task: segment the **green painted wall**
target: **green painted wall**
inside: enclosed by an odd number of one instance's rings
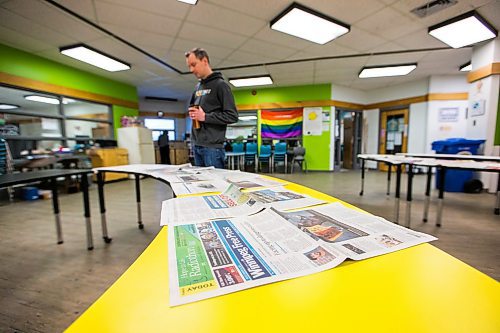
[[[331,88],[330,84],[323,84],[319,85],[313,85],[286,87],[234,90],[233,93],[237,104],[251,104],[281,102],[290,102],[316,100],[327,100],[331,99]],[[326,131],[318,136],[303,136],[303,145],[306,150],[306,157],[308,169],[322,171],[329,170],[330,160],[330,132]],[[259,119],[258,121],[259,127],[258,138],[259,146],[261,142],[260,131],[260,112],[258,115]],[[323,109],[330,110],[330,106]]]
[[[134,102],[138,101],[137,91],[135,86],[119,82],[61,64],[26,52],[0,44],[0,72],[4,72],[9,74],[23,77],[43,82],[104,95]]]

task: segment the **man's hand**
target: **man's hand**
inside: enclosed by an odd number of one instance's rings
[[[196,120],[204,122],[205,120],[205,113],[201,107],[202,106],[192,106],[188,108],[189,114],[189,115],[192,120]]]

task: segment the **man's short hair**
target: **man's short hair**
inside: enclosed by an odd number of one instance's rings
[[[209,64],[209,58],[208,54],[206,50],[202,48],[195,48],[191,50],[184,53],[186,58],[189,57],[190,54],[194,54],[197,59],[201,60],[204,58],[206,58]]]

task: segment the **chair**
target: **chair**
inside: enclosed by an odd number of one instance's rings
[[[269,145],[261,145],[259,154],[258,158],[259,164],[259,168],[262,172],[262,163],[264,162],[268,164],[268,172],[271,172],[272,168],[271,159],[272,156],[271,151],[271,146]]]
[[[0,175],[8,174],[12,173],[13,169],[12,157],[8,144],[6,140],[0,138]],[[7,187],[7,191],[9,200],[12,201],[14,192],[12,187]]]
[[[232,143],[232,153],[244,153],[244,144],[242,143],[238,143],[234,142],[236,143]],[[241,163],[240,156],[233,156],[232,159],[236,159],[237,161],[238,168],[236,169],[241,169]]]
[[[284,142],[280,142],[275,145],[275,152],[274,150],[272,165],[273,163],[273,168],[274,170],[275,163],[283,162],[284,164],[284,171],[285,175],[287,172],[287,144]]]
[[[252,143],[250,142],[246,144],[245,159],[245,166],[248,164],[253,165],[256,173],[257,171],[257,143]]]
[[[295,172],[294,171],[295,163],[298,163],[301,168],[302,170],[303,168],[307,174],[307,162],[305,158],[305,154],[306,152],[304,147],[295,147],[293,150],[293,155],[291,169],[291,173]]]

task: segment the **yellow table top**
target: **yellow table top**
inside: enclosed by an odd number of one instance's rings
[[[100,298],[69,327],[67,332],[239,332],[388,332],[482,332],[500,332],[500,290],[498,282],[428,243],[389,254],[357,262],[348,261],[333,269],[316,274],[270,284],[188,304],[173,307],[169,306],[169,285],[167,231],[165,226],[148,247],[130,267]],[[330,201],[337,199],[318,192],[292,183],[288,188]]]

